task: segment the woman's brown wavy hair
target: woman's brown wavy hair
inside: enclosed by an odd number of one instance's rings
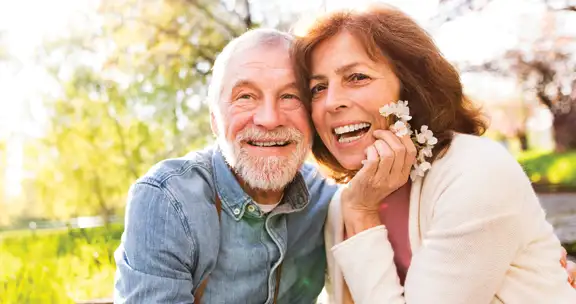
[[[343,10],[329,13],[315,20],[303,35],[297,34],[292,50],[292,57],[298,77],[298,84],[309,109],[311,100],[309,85],[311,70],[311,55],[317,45],[327,39],[345,31],[357,38],[364,46],[373,61],[390,63],[401,84],[400,99],[409,101],[412,119],[410,122],[413,129],[419,130],[422,125],[428,125],[439,140],[433,151],[435,157],[443,153],[450,144],[454,132],[478,135],[484,134],[487,124],[479,108],[474,107],[470,100],[464,95],[459,75],[455,68],[444,58],[428,33],[404,13],[388,5],[372,5],[363,10]],[[323,143],[317,133],[314,137],[312,151],[316,160],[327,169],[332,178],[339,182],[348,182],[356,172],[343,168]]]

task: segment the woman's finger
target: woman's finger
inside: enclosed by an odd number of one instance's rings
[[[568,281],[573,285],[572,286],[576,288],[576,263],[573,262],[568,260],[566,263],[566,267],[565,267],[569,275]]]
[[[417,150],[411,138],[410,139],[410,135],[407,135],[400,138],[400,139],[406,150],[405,156],[404,165],[402,169],[402,176],[408,178],[410,174],[412,167],[415,162],[417,154]]]
[[[561,255],[560,264],[561,264],[563,268],[567,268],[567,252],[565,248],[563,247],[561,247]]]
[[[368,183],[372,182],[376,173],[378,169],[379,162],[379,158],[378,153],[374,145],[370,145],[366,150],[366,154],[367,156],[366,160],[362,161],[363,165],[362,167],[355,176],[353,180],[357,183],[362,183],[360,184]]]
[[[383,140],[376,140],[374,144],[379,157],[379,161],[378,168],[375,174],[374,178],[374,182],[379,186],[384,185],[385,182],[389,177],[391,173],[391,170],[395,162],[394,154],[389,144]]]
[[[381,136],[383,141],[388,145],[393,153],[393,162],[392,167],[388,174],[390,175],[390,180],[395,181],[402,180],[402,170],[404,166],[405,160],[406,149],[400,138],[390,131],[387,130],[383,131],[374,132]]]

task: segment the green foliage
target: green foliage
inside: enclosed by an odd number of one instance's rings
[[[94,15],[87,16],[86,24],[96,24],[72,31],[67,39],[48,43],[40,55],[42,62],[60,87],[60,92],[46,96],[44,106],[49,115],[46,131],[40,140],[28,141],[25,146],[25,163],[28,178],[24,182],[26,210],[23,216],[32,218],[63,219],[77,216],[100,215],[106,217],[121,213],[129,186],[155,163],[166,158],[182,156],[188,152],[202,147],[212,141],[208,110],[204,99],[208,74],[218,53],[227,42],[253,25],[249,16],[226,10],[219,0],[174,0],[154,2],[103,0]]]
[[[113,225],[107,230],[103,228],[43,231],[36,235],[29,231],[0,233],[0,260],[2,264],[0,271],[0,295],[1,303],[12,304],[35,303],[74,303],[74,300],[85,300],[112,296],[113,280],[115,269],[113,254],[119,243],[123,229],[122,225]]]
[[[576,151],[571,151],[564,153],[550,153],[528,152],[522,154],[517,158],[534,184],[548,184],[559,185],[571,188],[576,189]]]
[[[572,257],[572,259],[576,258],[576,241],[575,243],[567,244],[563,245],[565,249],[566,249],[568,254]]]

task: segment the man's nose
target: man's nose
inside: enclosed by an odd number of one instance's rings
[[[253,118],[255,124],[269,130],[272,130],[278,127],[283,126],[284,122],[284,116],[279,108],[277,103],[273,101],[267,101],[259,106]]]

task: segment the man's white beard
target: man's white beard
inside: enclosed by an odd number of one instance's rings
[[[217,140],[225,159],[239,177],[251,188],[270,191],[276,191],[281,190],[294,179],[300,167],[304,162],[310,147],[305,143],[303,134],[295,128],[284,128],[271,131],[264,131],[256,127],[249,127],[238,133],[234,142],[230,142],[225,138],[224,134],[220,134]],[[247,144],[246,140],[267,140],[270,139],[279,139],[282,141],[289,141],[296,144],[294,151],[287,156],[251,156],[246,149],[242,148],[242,143]]]

